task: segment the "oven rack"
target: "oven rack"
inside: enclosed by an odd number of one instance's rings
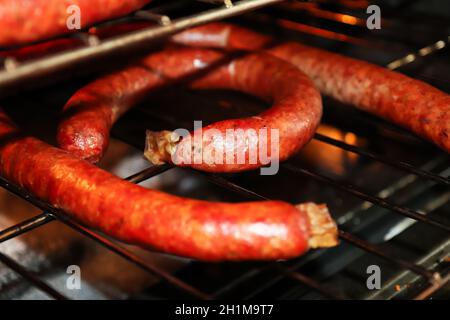
[[[94,240],[144,270],[159,277],[162,281],[171,285],[191,297],[204,299],[219,298],[227,291],[244,279],[247,275],[242,275],[234,282],[212,294],[203,292],[153,264],[144,261],[126,249],[105,237],[81,225],[62,212],[43,202],[1,177],[0,185],[43,210],[42,213],[6,229],[0,232],[0,243],[4,242],[53,221],[59,221]],[[399,257],[388,252],[380,246],[369,242],[351,233],[344,231],[340,231],[340,238],[349,244],[384,259],[401,270],[410,271],[426,280],[428,284],[414,299],[424,299],[450,281],[450,273],[442,274],[419,264]],[[421,222],[433,225],[448,231],[450,226],[439,222],[427,216],[406,207],[395,205],[378,196],[371,195],[353,186],[345,184],[312,171],[285,162],[282,167],[298,175],[308,176],[320,182],[345,191],[373,205],[384,207],[394,213],[406,216]],[[359,147],[322,135],[316,134],[315,139],[385,164],[403,170],[420,178],[426,179],[442,185],[449,186],[448,172],[438,175],[414,166],[406,162],[394,160]],[[292,280],[297,281],[329,298],[336,299],[347,299],[332,288],[324,286],[320,281],[296,271],[298,265],[310,257],[298,259],[299,263],[289,266],[281,262],[267,263],[266,268],[273,268],[278,271],[279,277],[286,277]],[[0,261],[22,276],[34,285],[55,299],[64,299],[65,297],[43,282],[32,272],[26,269],[4,254],[0,254]],[[202,173],[213,183],[227,189],[254,199],[268,199],[264,196],[234,183],[219,175],[214,174]],[[135,183],[141,182],[171,169],[171,165],[151,166],[125,179]],[[119,136],[119,138],[134,146],[138,143]],[[401,59],[403,65],[412,63],[411,59]],[[381,121],[376,124],[382,126],[386,125]]]
[[[160,12],[167,10],[164,6],[138,11],[128,17],[102,23],[97,26],[128,22],[136,18],[146,20],[155,24],[155,25],[102,40],[94,34],[86,32],[78,32],[66,37],[79,39],[84,43],[79,47],[73,48],[54,54],[47,54],[42,57],[28,61],[20,62],[13,57],[0,57],[0,91],[19,86],[25,82],[56,74],[73,65],[80,66],[96,59],[103,59],[122,50],[132,53],[138,51],[140,47],[185,29],[216,20],[228,18],[280,2],[285,0],[241,0],[234,2],[230,0],[196,0],[215,4],[215,8],[203,11],[189,16],[173,19],[166,13]],[[180,0],[180,3],[188,4],[194,0]]]

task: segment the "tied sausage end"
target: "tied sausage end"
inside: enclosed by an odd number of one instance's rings
[[[312,203],[302,203],[304,204],[295,205],[297,209],[306,213],[309,219],[310,226],[310,230],[309,247],[313,249],[314,248],[323,248],[336,246],[339,242],[338,237],[338,229],[336,224],[331,217],[329,212],[327,206],[323,204],[319,205]]]
[[[152,164],[156,165],[160,165],[171,161],[171,156],[174,154],[177,143],[180,141],[180,136],[174,132],[165,130],[158,132],[147,130],[146,133],[146,142],[145,146],[144,157],[149,160]]]

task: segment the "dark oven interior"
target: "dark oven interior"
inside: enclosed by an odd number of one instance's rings
[[[146,128],[158,130],[188,127],[195,120],[210,121],[253,114],[265,106],[262,102],[244,95],[226,91],[191,91],[181,84],[162,89],[128,113],[113,129],[114,138],[100,166],[135,183],[177,194],[201,199],[236,201],[271,198],[296,203],[308,200],[327,203],[340,228],[341,243],[337,248],[315,251],[297,259],[275,262],[205,263],[146,251],[120,243],[85,227],[2,178],[0,196],[0,298],[31,299],[35,298],[136,299],[204,298],[335,299],[410,299],[449,298],[450,258],[450,159],[448,155],[400,128],[324,97],[324,115],[321,126],[311,143],[293,158],[281,165],[280,172],[274,176],[261,176],[256,172],[233,174],[209,174],[168,166],[150,166],[141,156]],[[11,59],[1,51],[4,69],[0,69],[1,104],[20,126],[32,134],[52,143],[61,108],[74,91],[100,74],[159,46],[159,40],[169,33],[167,26],[175,25],[175,29],[189,26],[176,23],[188,21],[192,24],[218,19],[225,19],[285,39],[295,40],[389,67],[450,92],[450,7],[448,1],[373,1],[381,7],[382,29],[370,31],[366,26],[368,0],[320,0],[311,2],[250,0],[232,2],[181,0],[165,1],[159,0],[144,8],[138,16],[151,24],[145,42],[129,45],[125,58],[116,56],[122,47],[97,55],[94,44],[103,41],[82,33],[72,36],[80,41],[76,48],[92,46],[93,52],[87,60],[73,55],[60,65],[53,65],[48,52],[31,58],[24,55],[22,60]],[[82,290],[67,290],[67,268],[72,265],[80,266],[82,273]],[[381,290],[369,290],[366,284],[368,277],[367,268],[372,265],[380,266],[381,273]],[[43,71],[20,68],[36,61],[48,61]],[[107,23],[123,23],[134,16]]]

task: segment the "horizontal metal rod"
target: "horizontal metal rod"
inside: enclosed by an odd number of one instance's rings
[[[439,282],[441,278],[439,273],[430,271],[420,266],[397,257],[388,254],[378,246],[371,244],[366,241],[361,239],[350,233],[344,231],[339,229],[339,237],[344,240],[364,250],[374,254],[394,263],[403,268],[408,269],[428,279],[430,283],[435,283]]]
[[[241,13],[257,9],[265,6],[283,1],[284,0],[242,0],[237,2],[231,7],[222,7],[205,11],[201,13],[175,20],[170,23],[153,27],[146,28],[102,41],[95,45],[87,46],[70,50],[32,61],[18,64],[8,70],[0,70],[0,88],[13,85],[17,85],[27,79],[36,79],[40,77],[46,77],[69,66],[87,62],[125,49],[129,50],[143,44],[148,44],[151,40],[156,40],[188,28],[216,20],[232,17]]]
[[[379,197],[368,194],[348,184],[342,183],[317,173],[312,172],[308,170],[294,166],[288,163],[284,163],[280,166],[294,173],[300,174],[304,176],[307,176],[347,192],[361,199],[372,203],[392,211],[406,217],[417,220],[450,232],[450,226],[437,221],[408,208],[393,204]]]
[[[269,269],[270,265],[271,264],[266,264],[261,267],[257,268],[258,269],[254,268],[248,271],[246,271],[242,273],[238,276],[234,278],[223,286],[220,287],[220,289],[216,290],[213,294],[214,299],[219,299],[226,298],[226,293],[233,290],[234,289],[238,286],[243,283],[247,280],[261,273],[265,270]]]
[[[431,281],[435,281],[439,278],[439,274],[431,272],[427,270],[422,267],[393,256],[386,253],[381,248],[366,241],[358,238],[351,234],[340,230],[339,236],[348,242],[353,244],[357,246],[362,249],[379,256],[399,266],[410,270],[425,277]],[[250,197],[255,197],[255,195],[260,199],[270,200],[266,197],[265,197],[243,187],[239,186],[234,183],[227,180],[223,178],[219,179],[216,177],[214,177],[210,180],[214,183],[218,185],[233,191],[235,190],[241,194],[246,193]]]
[[[422,291],[416,296],[415,295],[414,300],[423,300],[428,298],[435,292],[441,288],[450,281],[450,273],[443,278],[442,278],[440,282],[432,283],[429,287]]]
[[[211,298],[205,293],[204,293],[179,279],[161,268],[155,265],[147,263],[138,256],[134,254],[130,251],[93,231],[83,226],[77,222],[64,215],[56,214],[58,220],[88,237],[132,263],[145,271],[157,276],[173,286],[184,291],[193,297],[205,300]]]
[[[55,220],[53,216],[45,212],[42,213],[31,218],[25,220],[21,222],[10,227],[0,231],[0,243],[1,243],[25,233]]]
[[[274,264],[279,271],[284,274],[290,278],[300,282],[305,285],[314,289],[321,294],[328,298],[336,300],[341,300],[346,299],[342,295],[336,292],[330,288],[326,288],[321,284],[317,281],[313,279],[298,272],[292,270],[278,263],[279,264]]]
[[[207,177],[213,183],[229,190],[247,197],[250,197],[261,200],[269,200],[268,198],[250,190],[240,186],[216,174],[208,173],[200,171],[195,171]],[[313,279],[297,272],[288,271],[281,267],[277,269],[286,271],[289,276],[294,276],[296,280],[300,281],[305,285],[313,289],[330,298],[337,299],[343,299],[338,295],[333,293],[332,291],[325,288]]]
[[[0,253],[0,261],[8,267],[13,270],[22,277],[44,292],[51,297],[58,300],[67,300],[69,299],[60,293],[43,281],[37,276],[32,272],[26,269],[15,261],[2,253]]]
[[[154,165],[143,170],[124,179],[124,180],[137,184],[144,181],[149,179],[166,171],[170,169],[172,167],[169,165]]]
[[[429,179],[440,184],[446,185],[450,185],[450,179],[441,176],[421,169],[414,166],[408,163],[401,161],[396,161],[388,158],[382,155],[374,153],[356,146],[348,144],[344,142],[330,137],[322,134],[316,133],[314,138],[320,141],[340,148],[353,153],[364,156],[369,158],[386,164],[424,178]]]
[[[216,174],[208,173],[200,171],[196,171],[207,177],[207,179],[215,184],[227,189],[231,191],[242,195],[246,197],[251,197],[258,200],[269,200],[269,198],[238,185],[237,184],[226,179]]]

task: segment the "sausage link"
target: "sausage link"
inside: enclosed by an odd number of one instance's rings
[[[293,64],[310,77],[321,93],[397,124],[432,142],[444,150],[450,153],[450,96],[426,83],[408,77],[404,75],[373,64],[293,42],[287,42],[267,50],[269,53]],[[248,50],[260,49],[270,42],[270,38],[247,29],[223,23],[213,23],[184,31],[174,36],[172,41],[193,46]]]
[[[63,210],[84,224],[126,242],[178,255],[210,261],[233,260],[262,260],[291,258],[302,254],[310,248],[333,246],[337,243],[337,230],[324,205],[317,205],[310,203],[295,206],[279,201],[268,201],[237,203],[217,203],[183,198],[144,188],[121,179],[103,170],[60,149],[51,146],[33,137],[21,136],[18,130],[4,112],[0,112],[0,175],[54,206]]]
[[[173,162],[180,166],[189,166],[200,170],[216,172],[233,172],[257,168],[274,158],[281,160],[286,159],[310,140],[320,121],[322,112],[321,97],[309,79],[295,67],[276,58],[263,53],[259,53],[237,58],[214,69],[192,83],[192,87],[198,89],[217,88],[238,90],[273,102],[273,107],[254,117],[221,121],[196,131],[181,139],[168,132],[157,133],[149,132],[147,138],[146,156],[152,163]],[[137,64],[97,80],[81,89],[69,100],[64,109],[65,116],[58,130],[58,144],[64,149],[92,162],[99,161],[108,143],[110,127],[121,115],[154,88],[166,84],[172,79],[179,79],[207,66],[218,62],[225,56],[213,51],[186,48],[184,49],[171,49],[150,55]],[[242,139],[242,131],[248,133],[248,139]],[[268,155],[262,155],[257,150],[266,150]],[[196,161],[198,155],[202,156],[201,161]],[[230,147],[230,139],[236,142]],[[241,129],[230,132],[232,128]],[[198,135],[201,139],[194,138]]]
[[[12,48],[8,50],[0,50],[0,57],[6,58],[7,57],[12,57],[17,60],[21,61],[39,58],[47,54],[52,54],[66,50],[70,50],[83,44],[82,39],[75,37],[67,37],[63,38],[58,38],[25,46]],[[128,23],[115,24],[111,25],[104,25],[100,27],[93,27],[86,31],[88,35],[95,35],[101,39],[116,36],[119,34],[126,33],[152,26],[151,22],[137,21],[133,21]]]
[[[74,4],[80,8],[80,24],[81,28],[85,27],[104,20],[120,17],[138,9],[151,1],[148,0],[46,0],[0,0],[0,46],[13,46],[44,39],[70,32],[67,26],[67,21],[72,12],[67,9]]]

